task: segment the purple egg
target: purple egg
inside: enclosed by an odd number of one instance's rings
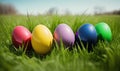
[[[62,40],[63,44],[68,47],[71,46],[73,46],[75,39],[75,37],[73,32],[71,28],[66,24],[59,24],[56,28],[54,32],[54,38],[60,46],[60,40]]]

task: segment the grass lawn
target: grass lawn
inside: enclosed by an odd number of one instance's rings
[[[118,15],[110,15],[92,16],[60,16],[56,15],[52,16],[29,16],[31,15],[25,16],[7,15],[0,15],[0,71],[120,71],[120,16]],[[53,46],[51,51],[49,54],[45,55],[36,54],[34,51],[35,50],[26,51],[26,52],[21,49],[15,49],[12,43],[11,36],[13,30],[15,26],[20,25],[22,25],[26,27],[32,32],[33,28],[38,24],[43,24],[47,26],[53,34],[54,31],[57,25],[61,23],[65,23],[69,25],[75,33],[78,28],[83,24],[86,23],[90,23],[94,25],[100,22],[105,22],[110,26],[112,33],[112,41],[110,42],[103,41],[99,41],[95,47],[93,47],[93,51],[89,52],[88,51],[88,50],[83,47],[83,49],[78,48],[77,50],[76,46],[73,46],[73,50],[69,50],[64,48],[63,46],[59,47],[57,46]]]

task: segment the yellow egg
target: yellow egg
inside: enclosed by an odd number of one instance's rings
[[[33,30],[31,40],[32,46],[35,52],[41,54],[45,54],[49,52],[51,48],[53,42],[53,38],[52,34],[49,29],[45,26],[43,25],[37,25]]]

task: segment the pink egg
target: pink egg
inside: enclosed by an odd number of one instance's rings
[[[25,49],[25,47],[30,48],[31,46],[31,33],[28,29],[23,26],[16,26],[13,31],[12,34],[12,42],[16,48],[19,48],[20,45],[20,48],[23,44]]]

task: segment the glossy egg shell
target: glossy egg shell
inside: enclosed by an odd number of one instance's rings
[[[32,36],[31,40],[32,46],[35,52],[41,54],[45,54],[49,52],[51,48],[53,42],[53,38],[52,34],[48,28],[46,26],[42,25],[38,25],[33,29]]]
[[[110,41],[112,40],[112,33],[110,28],[109,25],[103,22],[101,22],[95,25],[95,26],[97,33],[97,34],[99,38],[100,39]]]
[[[14,45],[14,46],[18,48],[19,46],[23,47],[22,46],[24,43],[24,47],[30,48],[31,46],[31,33],[28,29],[23,26],[16,26],[13,31],[12,34],[12,41]]]
[[[81,41],[90,42],[94,43],[97,42],[97,33],[95,27],[91,24],[87,23],[89,24],[85,24],[81,26],[78,30],[78,34],[80,38]]]
[[[63,23],[64,24],[59,24],[56,28],[54,32],[54,38],[60,46],[60,40],[62,40],[63,44],[68,47],[73,45],[74,44],[75,38],[74,34],[72,30],[68,25]]]
[[[82,45],[83,43],[84,47],[88,49],[88,52],[92,51],[92,47],[96,45],[97,41],[97,33],[95,27],[91,24],[87,23],[89,24],[85,24],[80,27],[77,32],[79,33],[77,34],[76,32],[76,43],[79,44],[79,45],[82,49],[83,46]],[[82,42],[82,43],[81,44],[81,42]]]

